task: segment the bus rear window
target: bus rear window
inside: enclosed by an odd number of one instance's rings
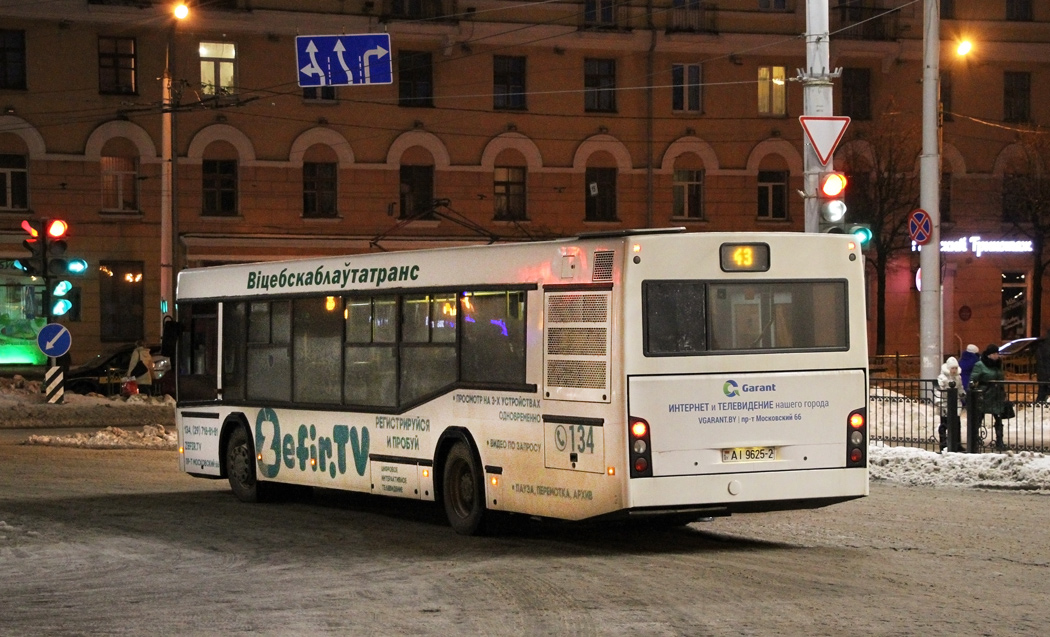
[[[650,356],[696,355],[708,352],[733,352],[829,350],[848,349],[846,281],[775,281],[753,282],[648,281],[643,284],[643,300],[645,312],[645,355]]]

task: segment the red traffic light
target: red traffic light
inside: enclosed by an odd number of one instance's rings
[[[48,237],[52,239],[60,239],[65,236],[68,229],[68,225],[65,221],[58,219],[48,221],[46,228]]]
[[[33,221],[29,220],[22,220],[21,226],[31,237],[35,239],[39,236],[39,231]]]
[[[828,197],[836,197],[842,194],[848,183],[845,175],[841,173],[827,173],[821,177],[820,189],[823,194]]]

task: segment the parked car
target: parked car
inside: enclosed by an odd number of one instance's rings
[[[87,363],[71,368],[65,375],[65,391],[83,394],[94,392],[106,395],[120,394],[122,379],[126,376],[132,353],[136,347],[133,343],[102,353]],[[160,355],[160,345],[151,345],[150,350],[154,362],[155,382],[163,392],[166,386],[163,380],[166,374],[171,368],[170,358]]]

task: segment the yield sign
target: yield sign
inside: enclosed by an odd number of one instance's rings
[[[930,242],[932,235],[932,219],[926,211],[922,209],[917,209],[909,215],[908,223],[910,238],[918,245],[925,245]]]
[[[799,119],[806,135],[814,149],[821,164],[826,166],[842,137],[846,128],[850,122],[850,117],[799,116]]]

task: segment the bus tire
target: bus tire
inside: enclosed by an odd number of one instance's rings
[[[480,533],[486,510],[483,478],[481,469],[468,443],[460,441],[453,445],[445,459],[443,475],[443,501],[447,519],[454,530],[461,535],[474,535]]]
[[[253,446],[244,427],[236,426],[228,437],[226,447],[226,472],[229,483],[234,494],[240,501],[252,503],[265,501],[271,485],[258,482],[256,475],[256,460]]]

